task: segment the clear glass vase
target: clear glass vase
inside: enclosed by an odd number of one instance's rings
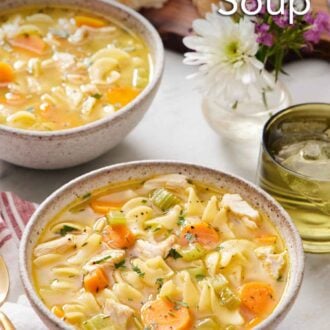
[[[260,88],[260,86],[249,86],[248,97],[238,103],[233,107],[222,98],[209,96],[204,97],[202,105],[203,113],[210,127],[220,135],[230,140],[237,142],[249,142],[254,141],[259,143],[263,127],[266,121],[275,113],[291,105],[291,96],[284,83],[279,80],[275,81],[274,76],[270,73],[266,72],[264,74],[267,85],[267,88]]]

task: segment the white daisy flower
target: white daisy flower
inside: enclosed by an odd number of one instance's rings
[[[142,8],[160,8],[169,0],[120,0],[118,1],[136,10],[138,10]]]
[[[263,72],[264,66],[255,56],[258,50],[259,45],[257,41],[257,37],[254,24],[249,18],[245,17],[236,22],[230,17],[221,16],[217,13],[218,7],[212,6],[212,12],[207,14],[205,19],[198,19],[193,22],[193,29],[196,35],[194,36],[185,37],[183,41],[186,46],[196,52],[187,52],[183,63],[191,65],[199,65],[199,72],[193,75],[201,78],[201,88],[205,95],[211,95],[227,105],[234,106],[238,102],[249,99],[252,93],[251,89],[252,85],[255,93],[255,86],[260,87],[260,91],[268,86],[264,80],[264,76]]]

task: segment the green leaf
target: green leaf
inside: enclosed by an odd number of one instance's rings
[[[170,257],[172,257],[174,259],[182,258],[182,255],[179,253],[178,253],[176,249],[171,248],[168,254],[165,259],[166,259]]]
[[[65,236],[67,233],[72,232],[77,230],[78,229],[67,225],[64,225],[60,230],[59,234],[62,236]]]
[[[132,270],[138,274],[140,278],[141,277],[144,277],[145,273],[141,271],[141,269],[137,266],[134,265],[132,268]]]

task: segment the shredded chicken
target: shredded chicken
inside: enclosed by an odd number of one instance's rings
[[[137,240],[134,247],[131,252],[132,256],[139,257],[143,257],[147,259],[152,258],[158,256],[165,258],[168,254],[169,252],[176,240],[176,236],[172,235],[165,240],[159,243],[151,243],[147,241],[141,239]]]
[[[269,246],[265,247],[260,247],[254,250],[257,256],[262,262],[263,266],[266,270],[274,279],[278,279],[280,275],[280,273],[283,268],[285,264],[285,259],[286,251],[283,252],[278,254],[274,253],[274,247],[273,246]]]
[[[134,314],[134,310],[131,308],[123,304],[119,303],[112,299],[108,299],[105,301],[104,310],[105,314],[109,315],[111,319],[111,320],[118,328],[115,329],[120,329],[125,330],[126,328],[127,323],[130,317]]]
[[[257,220],[259,218],[259,214],[258,211],[253,208],[244,200],[242,198],[239,194],[225,194],[222,199],[220,203],[220,207],[223,207],[228,209],[233,213],[241,217],[247,217],[253,220]]]
[[[116,249],[116,250],[109,249],[104,251],[100,254],[91,258],[83,267],[83,270],[90,271],[98,267],[103,266],[113,267],[114,265],[123,259],[125,255],[125,251]]]

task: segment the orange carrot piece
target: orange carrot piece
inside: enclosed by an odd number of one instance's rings
[[[14,79],[14,71],[10,64],[4,62],[0,62],[0,84],[6,84],[12,82]]]
[[[9,43],[14,47],[16,47],[22,49],[41,55],[43,54],[45,50],[47,45],[46,44],[40,36],[33,34],[29,35],[29,34],[24,35],[23,33],[23,35],[19,35],[14,38],[9,40]]]
[[[188,330],[192,328],[192,317],[188,308],[184,306],[176,304],[167,299],[159,299],[151,302],[143,307],[141,312],[142,320],[145,326],[151,326],[155,330]]]
[[[250,282],[243,285],[240,292],[241,299],[241,303],[251,311],[257,316],[261,316],[271,311],[275,304],[274,295],[274,291],[272,287],[268,284],[263,282]]]
[[[277,240],[277,237],[272,235],[265,235],[258,237],[255,239],[257,243],[264,244],[268,245],[275,244]]]
[[[93,200],[90,204],[91,208],[95,211],[94,212],[101,214],[106,214],[110,211],[115,210],[119,210],[122,205],[122,203],[106,202],[105,201]]]
[[[122,107],[123,107],[129,103],[134,99],[137,97],[140,92],[140,90],[132,87],[114,87],[109,89],[107,94],[108,98],[108,100],[112,105],[118,104]]]
[[[62,308],[58,306],[53,306],[51,310],[53,314],[59,318],[63,318],[65,314]]]
[[[91,272],[84,277],[84,288],[88,291],[92,293],[96,293],[108,287],[109,282],[107,277],[103,269],[101,268],[97,268]]]
[[[117,225],[107,226],[104,231],[102,236],[102,240],[111,248],[118,249],[123,249],[131,247],[135,242],[135,237],[134,235],[126,225],[119,224]]]
[[[79,27],[83,26],[87,26],[95,28],[98,28],[106,26],[108,24],[103,20],[98,18],[86,16],[76,16],[75,19],[76,25]]]
[[[184,227],[181,233],[180,237],[180,241],[181,245],[185,246],[191,243],[195,242],[200,243],[203,247],[211,249],[217,246],[220,240],[219,233],[211,226],[207,223],[203,222],[205,223],[201,223]]]

